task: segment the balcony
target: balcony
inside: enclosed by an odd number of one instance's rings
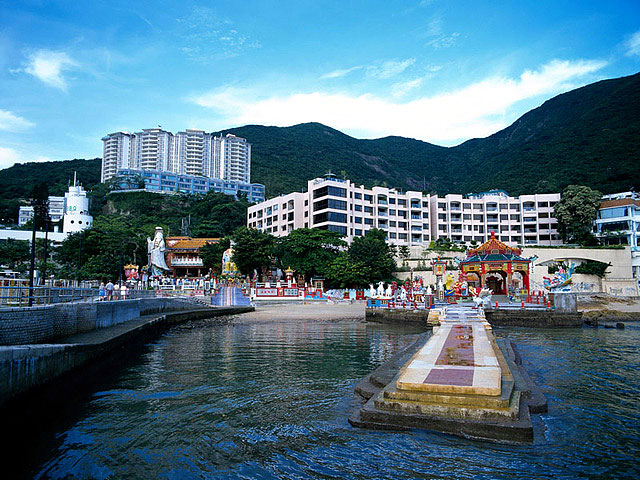
[[[203,262],[201,258],[197,257],[193,258],[185,257],[172,258],[171,263],[172,266],[188,266],[199,267],[203,266]]]

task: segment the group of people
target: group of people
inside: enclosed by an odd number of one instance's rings
[[[126,299],[128,295],[129,290],[124,282],[119,283],[114,285],[110,280],[106,285],[102,281],[99,287],[99,300],[101,301],[105,300],[110,301],[120,299]]]

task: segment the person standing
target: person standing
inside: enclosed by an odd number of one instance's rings
[[[100,301],[104,300],[105,296],[105,285],[102,281],[99,287],[99,299]]]
[[[105,289],[106,295],[108,300],[110,301],[113,300],[114,284],[110,281],[106,284]]]

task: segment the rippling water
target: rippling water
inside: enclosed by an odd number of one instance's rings
[[[498,336],[507,336],[516,342],[532,377],[544,389],[549,401],[549,413],[538,418],[538,442],[531,446],[507,446],[479,442],[426,432],[381,432],[351,428],[347,421],[356,382],[409,341],[409,330],[354,322],[278,322],[218,325],[204,321],[174,328],[140,351],[134,361],[122,367],[106,385],[100,385],[77,410],[77,415],[61,430],[52,432],[44,457],[35,468],[38,478],[160,478],[175,479],[208,478],[355,478],[630,478],[640,476],[639,457],[640,324],[622,330],[561,329],[553,330],[497,329]]]

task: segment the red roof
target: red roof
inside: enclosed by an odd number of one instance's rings
[[[467,251],[467,259],[476,255],[503,254],[519,256],[521,253],[521,249],[507,246],[506,244],[496,239],[494,230],[491,233],[491,238],[486,242],[477,248]]]

